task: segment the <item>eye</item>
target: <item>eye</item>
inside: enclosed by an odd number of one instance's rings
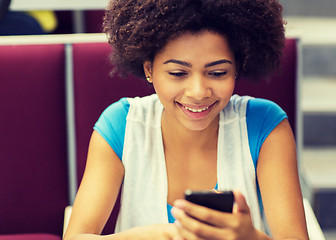
[[[225,71],[213,71],[215,72],[211,72],[207,75],[209,75],[213,77],[221,77],[226,75],[228,73]]]
[[[185,76],[188,74],[185,72],[169,72],[169,76],[170,75],[176,78],[180,78]]]

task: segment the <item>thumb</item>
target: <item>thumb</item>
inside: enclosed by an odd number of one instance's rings
[[[245,198],[240,192],[241,191],[236,190],[234,191],[233,191],[235,199],[235,204],[233,209],[233,213],[249,213],[250,211]]]

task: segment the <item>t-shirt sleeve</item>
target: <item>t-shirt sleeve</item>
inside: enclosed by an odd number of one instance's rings
[[[262,145],[265,140],[275,127],[283,120],[288,117],[282,108],[275,103],[271,101],[263,99],[258,98],[254,98],[249,100],[247,107],[246,118],[248,132],[248,136],[251,154],[254,164],[255,168],[256,167],[259,154]]]
[[[110,105],[101,115],[95,125],[93,129],[99,133],[112,148],[119,158],[122,160],[122,155],[124,142],[126,123],[126,118],[128,113],[129,107],[129,103],[126,97]]]

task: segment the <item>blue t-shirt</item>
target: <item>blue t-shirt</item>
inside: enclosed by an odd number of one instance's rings
[[[253,98],[248,101],[246,112],[246,120],[249,145],[252,158],[255,168],[256,168],[260,150],[263,143],[272,130],[284,119],[288,117],[286,114],[278,105],[271,101],[258,98]],[[94,128],[108,143],[112,148],[120,159],[122,160],[126,123],[126,119],[130,105],[126,97],[112,104],[104,111],[95,125]],[[175,221],[174,217],[171,214],[171,206],[167,204],[168,218],[171,223]],[[258,194],[261,210],[262,212],[262,204],[260,192],[258,186]]]

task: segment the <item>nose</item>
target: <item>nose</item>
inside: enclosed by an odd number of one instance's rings
[[[187,83],[185,94],[187,97],[192,98],[196,100],[201,100],[206,98],[211,97],[212,93],[211,87],[209,85],[206,80],[201,76],[196,76],[192,78],[190,78],[190,79]]]

